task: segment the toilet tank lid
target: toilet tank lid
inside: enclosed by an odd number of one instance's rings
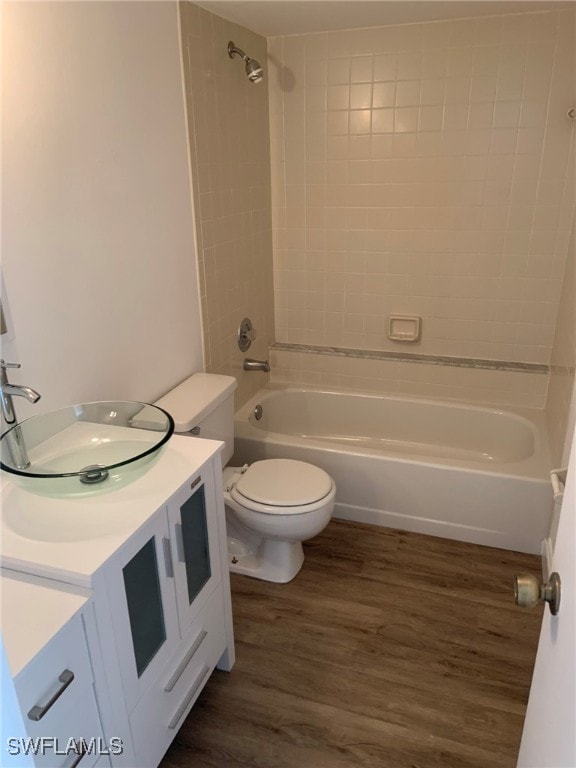
[[[235,391],[237,387],[237,380],[233,377],[217,374],[197,373],[185,380],[158,400],[155,404],[170,413],[175,423],[175,432],[188,432]]]

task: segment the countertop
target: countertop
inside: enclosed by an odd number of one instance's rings
[[[0,536],[0,558],[3,567],[88,588],[92,586],[93,576],[104,564],[155,512],[166,504],[190,476],[198,471],[222,450],[224,444],[214,440],[174,435],[162,449],[158,458],[139,479],[123,487],[108,491],[104,487],[87,496],[56,498],[48,497],[29,491],[12,481],[9,474],[2,473]]]
[[[11,673],[14,678],[60,630],[67,622],[83,608],[89,598],[83,589],[60,585],[55,589],[33,576],[13,572],[2,569],[0,581],[1,599],[0,628]]]

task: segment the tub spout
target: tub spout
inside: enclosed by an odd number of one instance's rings
[[[243,362],[243,369],[246,371],[257,371],[270,372],[270,366],[268,361],[261,361],[248,358],[245,358]]]

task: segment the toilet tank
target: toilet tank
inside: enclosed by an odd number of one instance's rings
[[[181,434],[197,435],[203,438],[209,438],[222,441],[226,444],[222,454],[222,466],[226,465],[232,456],[234,448],[234,391],[238,385],[235,377],[205,373],[197,373],[184,381],[157,401],[155,405],[170,413],[175,423],[175,432]]]

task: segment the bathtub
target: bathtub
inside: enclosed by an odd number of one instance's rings
[[[432,400],[286,387],[270,384],[235,413],[235,452],[233,460],[237,465],[262,459],[285,457],[311,462],[329,472],[338,487],[334,517],[540,555],[542,540],[547,536],[553,501],[549,477],[550,466],[543,412],[522,409],[505,410]],[[262,418],[256,419],[254,411],[256,405],[262,406]]]

